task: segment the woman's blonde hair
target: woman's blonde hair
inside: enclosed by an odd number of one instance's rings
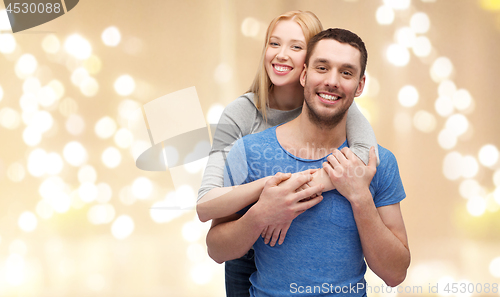
[[[306,44],[313,36],[322,31],[322,24],[315,14],[309,11],[290,11],[279,16],[272,20],[267,30],[265,42],[257,73],[251,86],[248,92],[254,93],[254,101],[257,108],[261,111],[263,117],[267,122],[267,112],[266,108],[269,104],[269,94],[273,87],[273,85],[267,73],[265,66],[265,57],[269,42],[270,37],[277,23],[283,20],[293,20],[301,27],[305,38]]]

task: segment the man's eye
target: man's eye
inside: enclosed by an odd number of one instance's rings
[[[326,71],[326,67],[322,66],[318,66],[317,69],[321,71]]]
[[[345,71],[342,73],[343,75],[352,76],[352,73],[348,72],[349,71]]]

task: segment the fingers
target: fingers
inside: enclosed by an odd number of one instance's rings
[[[288,185],[295,191],[301,187],[305,184],[312,180],[312,176],[309,174],[294,174],[287,182],[291,183]]]
[[[296,198],[295,196],[296,201],[299,201],[303,199],[311,197],[321,194],[324,188],[325,187],[321,184],[318,185],[314,186],[313,186],[306,189],[302,191],[296,193]]]
[[[268,226],[266,226],[261,234],[261,237],[264,238],[266,237],[267,229],[268,231]]]
[[[273,233],[270,244],[271,247],[274,247],[280,236],[280,234],[281,228],[276,228]]]
[[[280,238],[278,243],[279,245],[283,244],[285,237],[290,226],[290,224],[288,224],[281,229]]]
[[[271,186],[276,186],[282,182],[290,178],[291,177],[291,173],[285,173],[277,172],[272,178],[266,182],[266,185]]]
[[[337,149],[333,154],[328,156],[327,159],[330,164],[332,168],[339,167],[340,165],[339,161],[336,156],[335,153],[342,155],[343,154],[339,151]]]
[[[369,161],[367,166],[370,167],[376,167],[377,162],[377,158],[375,150],[375,147],[372,146],[370,149],[369,154]]]
[[[303,213],[302,212],[314,206],[323,200],[323,196],[321,195],[304,202],[300,203],[299,208],[298,207],[297,212]]]
[[[268,244],[270,241],[273,235],[275,230],[275,226],[268,226],[268,231],[265,236],[264,241],[265,244]]]

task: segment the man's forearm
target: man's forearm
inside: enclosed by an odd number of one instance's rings
[[[207,243],[208,253],[211,258],[218,263],[221,263],[230,260],[240,258],[250,249],[261,234],[264,228],[255,217],[253,208],[250,208],[248,212],[238,220],[239,215],[235,215],[222,219],[215,219],[211,228],[207,236]]]
[[[392,218],[384,222],[377,208],[375,206],[371,195],[368,191],[368,196],[358,202],[352,204],[353,211],[360,237],[364,255],[369,267],[390,286],[395,286],[401,283],[405,279],[407,270],[410,263],[410,253],[408,247],[404,225],[402,218],[400,223],[395,220],[396,224],[391,223]],[[397,205],[391,205],[386,207],[398,207],[393,213],[399,212],[399,204]],[[386,224],[392,227],[393,231],[390,230]]]

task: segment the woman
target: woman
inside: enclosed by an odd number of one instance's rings
[[[248,92],[228,105],[221,116],[214,138],[213,146],[199,192],[197,210],[200,220],[205,221],[230,215],[257,201],[267,179],[263,179],[236,187],[223,187],[224,160],[234,141],[245,135],[262,131],[268,128],[291,120],[300,114],[304,99],[303,88],[299,82],[299,78],[304,66],[307,42],[313,36],[323,30],[318,18],[312,12],[291,11],[277,17],[269,25],[266,35],[266,41],[257,74]],[[371,126],[353,103],[348,113],[347,128],[348,140],[351,150],[367,164],[369,147],[377,145]],[[248,290],[251,285],[248,278],[255,270],[252,249],[245,257],[226,262],[226,296],[249,296]],[[288,226],[268,226],[262,235],[273,247],[279,237],[279,244],[283,243]],[[329,175],[314,173],[312,182],[304,187],[320,183],[329,183],[330,180],[320,179]],[[325,189],[331,189],[331,185]]]

